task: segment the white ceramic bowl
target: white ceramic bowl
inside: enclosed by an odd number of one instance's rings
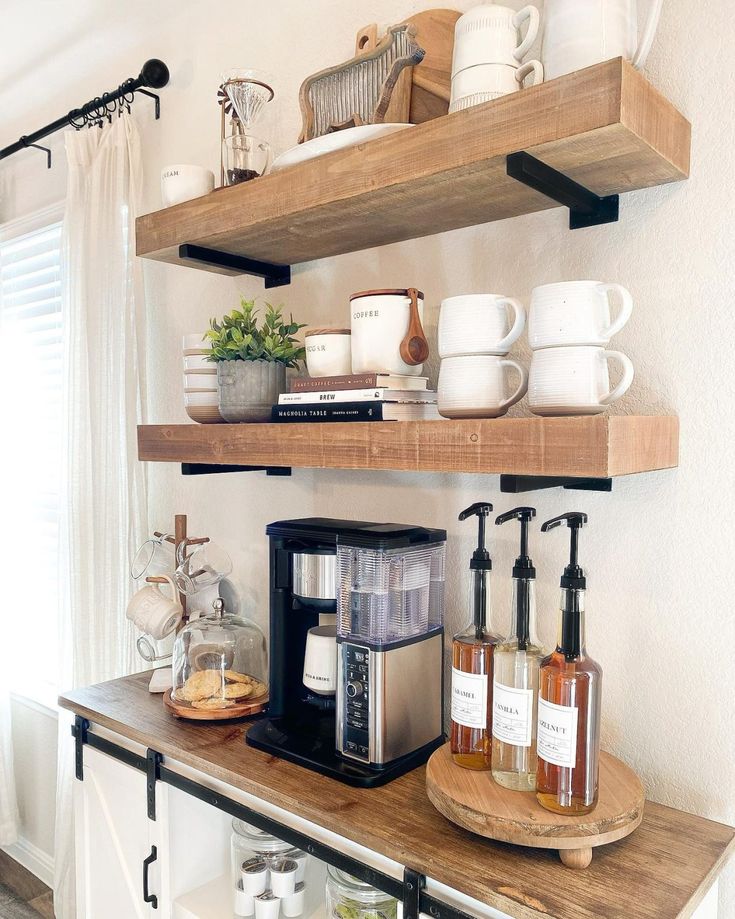
[[[182,348],[185,353],[194,353],[198,354],[209,351],[207,342],[204,338],[204,332],[197,332],[184,335],[182,341]]]
[[[349,329],[316,329],[305,332],[305,342],[307,370],[310,377],[322,377],[351,374],[352,369],[351,340],[351,333]]]
[[[163,206],[168,207],[205,195],[214,190],[214,175],[212,171],[196,165],[180,164],[163,167],[161,174],[161,195]]]
[[[206,390],[202,392],[185,392],[184,396],[185,406],[190,407],[196,406],[201,407],[213,407],[218,408],[219,404],[218,399],[218,390],[215,388]]]
[[[220,414],[218,408],[203,406],[186,406],[186,412],[189,418],[196,423],[205,424],[213,424],[226,423],[224,418]]]
[[[208,391],[217,390],[217,383],[216,368],[210,371],[193,373],[184,373],[184,380],[185,392],[193,390],[199,391],[204,390]]]
[[[206,354],[209,352],[202,353],[200,348],[197,353],[188,354],[185,351],[183,359],[183,366],[184,372],[193,372],[204,371],[211,372],[216,374],[216,364],[206,359]]]

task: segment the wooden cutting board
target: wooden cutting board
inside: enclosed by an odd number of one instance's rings
[[[554,814],[541,807],[534,792],[519,792],[506,789],[494,782],[490,773],[461,768],[453,762],[449,743],[433,753],[427,765],[426,784],[428,797],[437,810],[450,821],[475,834],[500,841],[535,848],[558,849],[563,864],[573,868],[585,868],[591,863],[593,848],[619,840],[633,832],[641,822],[645,803],[643,787],[638,777],[628,766],[604,751],[600,755],[599,796],[597,805],[591,813],[579,817]]]
[[[461,14],[459,11],[447,9],[430,9],[405,19],[416,29],[416,41],[426,52],[422,62],[402,74],[394,93],[396,105],[391,104],[391,117],[386,116],[385,121],[401,120],[398,110],[403,108],[406,100],[408,107],[408,120],[412,123],[421,123],[447,114],[450,100],[451,72],[455,25]],[[372,50],[378,42],[378,27],[373,23],[357,33],[356,53]],[[412,77],[408,85],[409,72]]]

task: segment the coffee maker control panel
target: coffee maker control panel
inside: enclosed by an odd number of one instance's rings
[[[341,645],[345,695],[342,746],[343,751],[347,756],[369,762],[369,669],[370,653],[368,648],[346,643]]]

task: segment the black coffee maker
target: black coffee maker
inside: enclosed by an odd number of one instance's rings
[[[270,540],[270,665],[268,714],[248,729],[247,744],[350,784],[367,787],[383,784],[421,764],[442,741],[443,697],[442,693],[444,552],[446,531],[404,525],[310,518],[272,523],[265,529]],[[332,671],[327,674],[321,655],[317,667],[310,667],[312,643],[310,629],[321,642],[331,634]],[[393,619],[407,618],[409,638],[388,629],[391,601],[398,610]],[[372,579],[390,568],[394,594],[375,592]]]

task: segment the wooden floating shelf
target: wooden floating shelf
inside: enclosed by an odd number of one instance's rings
[[[604,478],[674,467],[678,464],[678,418],[671,416],[597,416],[589,417],[359,423],[187,425],[143,425],[138,428],[139,460],[150,461],[223,465],[334,468],[459,473],[509,474],[513,475]]]
[[[556,202],[506,175],[506,156],[524,150],[602,197],[685,179],[689,171],[691,130],[689,122],[626,61],[615,59],[475,107],[297,165],[139,218],[136,223],[137,255],[173,263],[192,264],[179,256],[179,245],[189,244],[276,264],[289,265],[556,207]],[[198,267],[228,273],[230,269],[198,263]]]

